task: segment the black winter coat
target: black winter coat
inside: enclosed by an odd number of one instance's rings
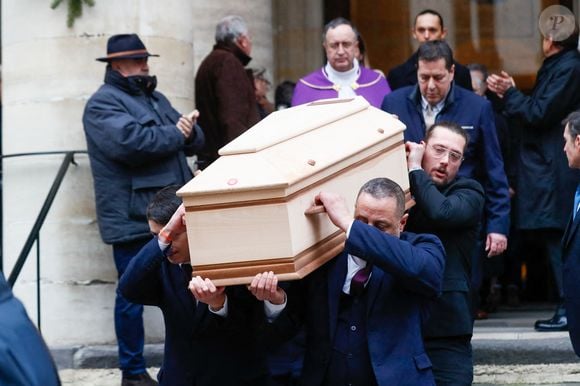
[[[458,178],[445,186],[437,187],[427,173],[422,170],[416,170],[409,174],[411,192],[417,204],[411,208],[405,230],[417,233],[431,233],[440,238],[446,252],[442,295],[432,304],[430,316],[423,329],[424,338],[471,335],[473,327],[471,293],[471,262],[478,240],[485,199],[483,187],[476,181],[468,178]]]
[[[556,228],[563,230],[571,213],[575,188],[580,175],[579,171],[568,167],[567,159],[563,150],[564,145],[562,120],[570,113],[580,108],[580,53],[576,50],[567,50],[546,58],[537,75],[536,82],[530,96],[525,95],[515,88],[508,89],[504,96],[504,110],[506,115],[519,121],[520,131],[517,165],[518,172],[515,201],[516,221],[520,229]]]

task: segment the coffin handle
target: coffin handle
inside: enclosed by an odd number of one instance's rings
[[[312,215],[316,214],[325,213],[326,211],[324,206],[322,205],[312,205],[304,211],[304,214],[307,215]]]

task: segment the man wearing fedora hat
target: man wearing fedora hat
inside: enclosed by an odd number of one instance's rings
[[[156,91],[156,77],[149,75],[148,58],[152,56],[136,33],[110,36],[107,46],[107,56],[96,59],[107,64],[104,83],[88,101],[83,116],[83,122],[94,183],[97,217],[101,236],[104,242],[112,245],[115,264],[120,278],[132,258],[151,238],[146,216],[146,205],[159,189],[172,184],[182,185],[192,178],[192,173],[187,164],[186,156],[191,156],[204,145],[204,136],[196,121],[196,115],[185,116],[176,111],[164,95]],[[143,356],[144,336],[142,315],[144,306],[128,302],[117,289],[115,305],[115,329],[118,342],[120,367],[123,373],[122,386],[157,385],[146,372],[146,365]]]

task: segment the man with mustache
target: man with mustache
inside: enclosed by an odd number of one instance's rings
[[[163,94],[156,90],[157,82],[156,77],[150,75],[148,59],[159,55],[150,54],[137,34],[120,34],[109,37],[107,45],[107,56],[96,59],[107,64],[104,83],[89,99],[84,110],[83,122],[94,183],[97,218],[102,239],[113,247],[113,255],[119,278],[131,260],[151,238],[145,213],[147,205],[157,191],[170,184],[183,185],[193,177],[192,172],[187,163],[186,156],[193,156],[204,144],[203,133],[197,123],[195,114],[181,115]],[[158,384],[147,375],[143,349],[144,345],[143,306],[128,302],[117,289],[114,312],[115,328],[119,351],[119,364],[123,374],[122,386],[152,386]]]
[[[446,251],[442,296],[435,300],[430,310],[430,316],[423,328],[425,347],[433,365],[433,371],[437,385],[471,385],[473,380],[473,366],[471,344],[471,338],[473,330],[472,308],[470,291],[471,285],[471,262],[474,249],[478,246],[479,230],[484,204],[484,191],[480,184],[474,180],[457,176],[468,141],[468,136],[460,126],[451,122],[441,122],[435,124],[428,129],[424,140],[419,143],[406,142],[410,189],[416,203],[410,210],[407,226],[408,230],[415,233],[430,233],[439,237]]]
[[[394,114],[407,126],[404,135],[406,141],[420,142],[424,137],[426,130],[436,122],[449,121],[459,124],[469,134],[469,140],[459,172],[460,176],[474,178],[482,184],[486,193],[484,233],[485,249],[489,257],[500,254],[506,249],[509,226],[510,197],[495,125],[493,112],[490,103],[481,97],[456,85],[454,81],[455,70],[452,51],[445,41],[436,40],[425,42],[418,50],[417,86],[408,86],[395,91],[385,97],[381,107],[384,111]]]

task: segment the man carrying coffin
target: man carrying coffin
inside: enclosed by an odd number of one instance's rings
[[[252,307],[262,307],[243,287],[217,288],[207,280],[203,281],[198,277],[191,280],[191,288],[199,288],[192,294],[188,288],[192,273],[188,241],[184,220],[185,209],[176,193],[178,186],[169,186],[158,192],[148,207],[147,214],[150,229],[155,236],[131,261],[120,280],[119,287],[122,294],[132,302],[159,307],[163,314],[165,325],[165,343],[163,363],[157,378],[161,386],[201,386],[206,385],[235,386],[257,386],[266,384],[267,372],[262,352],[253,348],[258,346],[250,329],[257,324],[248,319],[248,315],[262,315],[261,308],[252,311]]]
[[[446,254],[442,296],[435,301],[423,330],[426,351],[433,364],[433,371],[437,385],[471,385],[473,380],[473,367],[471,341],[473,327],[471,293],[471,262],[473,251],[478,246],[478,237],[485,199],[482,186],[475,180],[457,176],[468,141],[467,133],[457,124],[450,122],[438,122],[428,129],[424,140],[419,143],[406,142],[411,193],[416,203],[410,211],[406,229],[419,233],[430,233],[439,237],[445,249]]]
[[[301,379],[301,385],[402,385],[417,386],[434,384],[430,361],[424,350],[421,326],[429,302],[441,292],[444,266],[444,250],[439,240],[433,235],[420,235],[402,232],[407,220],[404,194],[400,186],[386,178],[377,178],[367,182],[360,190],[356,201],[354,221],[342,197],[331,192],[321,192],[314,201],[323,205],[331,221],[347,234],[344,251],[289,289],[288,294],[278,286],[276,277],[271,271],[256,275],[249,289],[260,300],[265,300],[266,317],[273,322],[268,325],[268,333],[274,338],[290,336],[300,322],[304,323],[306,334],[306,351]]]

